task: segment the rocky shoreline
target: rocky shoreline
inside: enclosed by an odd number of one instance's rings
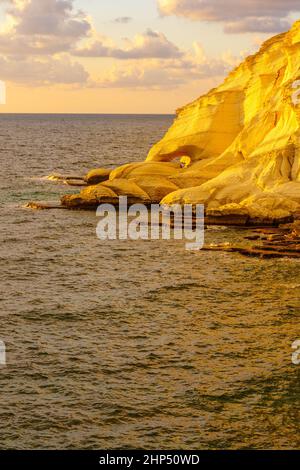
[[[219,244],[204,245],[203,251],[216,251],[236,253],[246,256],[264,259],[288,257],[294,259],[300,258],[300,211],[293,215],[278,219],[260,218],[252,218],[248,215],[238,214],[205,214],[204,222],[205,226],[224,226],[242,229],[251,230],[252,234],[242,238],[249,241],[255,241],[254,245],[247,247],[243,245]],[[104,179],[109,177],[112,170],[100,169],[93,170],[85,176],[69,176],[53,175],[45,179],[73,186],[81,186],[85,188],[78,194],[62,196],[61,203],[37,202],[32,201],[26,204],[26,208],[37,210],[49,210],[53,209],[68,210],[94,210],[102,203],[109,203],[118,207],[119,196],[124,195],[128,196],[128,205],[142,203],[149,206],[153,203],[147,194],[131,185],[121,184],[116,180],[112,185],[109,179]],[[175,221],[171,219],[171,228]],[[193,219],[193,225],[196,225],[196,219]],[[112,187],[117,191],[113,192]]]
[[[247,240],[252,240],[256,242],[253,246],[249,247],[232,245],[228,244],[224,245],[207,245],[202,249],[205,251],[218,251],[235,253],[239,253],[245,256],[251,257],[255,257],[263,259],[278,258],[287,258],[300,259],[300,219],[290,224],[283,225],[273,229],[255,229],[252,236],[243,237]]]
[[[243,255],[263,258],[280,257],[299,258],[300,182],[300,102],[297,98],[299,93],[300,20],[287,32],[273,37],[265,42],[257,53],[246,58],[236,69],[231,72],[222,84],[177,111],[176,119],[161,141],[153,146],[145,161],[128,163],[114,169],[100,168],[92,170],[85,176],[71,176],[52,175],[49,179],[71,186],[80,188],[80,192],[63,196],[60,203],[28,203],[27,208],[42,209],[95,210],[101,204],[108,203],[118,208],[120,197],[127,196],[128,205],[134,204],[171,206],[177,204],[181,206],[203,204],[205,208],[205,225],[214,225],[236,227],[253,231],[250,239],[256,243],[251,246],[205,246],[205,250],[237,252]]]
[[[205,208],[205,224],[210,225],[221,225],[250,228],[280,227],[299,219],[300,203],[300,101],[295,99],[299,94],[300,20],[287,32],[273,37],[265,42],[257,53],[248,57],[230,73],[222,84],[177,111],[176,119],[161,141],[152,147],[145,161],[128,163],[114,169],[100,168],[92,170],[84,177],[53,175],[49,179],[82,189],[76,194],[62,196],[61,204],[29,203],[28,207],[36,209],[61,208],[75,210],[95,210],[100,204],[108,203],[118,207],[120,196],[127,196],[129,205],[139,203],[148,206],[152,204],[171,205],[192,205],[203,204]],[[273,253],[274,246],[264,244],[264,251]],[[259,247],[252,250],[259,252]]]
[[[128,205],[137,204],[143,204],[147,206],[160,203],[160,197],[152,198],[140,187],[132,181],[119,178],[113,179],[109,179],[113,170],[99,168],[91,171],[86,176],[75,176],[51,175],[45,178],[49,181],[54,181],[58,183],[82,188],[80,193],[63,196],[60,202],[53,202],[55,203],[32,201],[27,203],[25,207],[37,210],[59,209],[76,210],[96,210],[100,204],[109,203],[116,207],[119,205],[119,196],[127,196],[128,200]],[[211,210],[205,213],[205,225],[232,226],[249,228],[270,227],[278,227],[281,225],[291,223],[295,220],[295,216],[289,215],[279,218],[257,217],[252,217],[248,214],[238,213],[232,213],[222,214],[215,210]],[[300,217],[299,212],[297,216],[296,219]]]

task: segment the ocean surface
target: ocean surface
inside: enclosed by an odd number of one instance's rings
[[[7,449],[277,449],[295,449],[300,447],[300,366],[291,364],[292,343],[300,337],[299,312],[300,263],[294,260],[269,260],[247,259],[238,254],[185,251],[185,241],[99,241],[96,236],[97,219],[94,212],[38,211],[23,208],[31,200],[56,201],[61,195],[78,190],[41,178],[52,173],[80,174],[99,166],[109,167],[144,159],[151,145],[161,138],[173,120],[171,116],[126,116],[0,115],[1,202],[0,339],[6,343],[7,367],[0,366],[0,449]],[[206,242],[214,243],[241,240],[246,231],[215,227],[206,230]]]

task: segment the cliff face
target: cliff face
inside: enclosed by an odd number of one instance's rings
[[[181,189],[168,195],[163,199],[163,203],[194,203],[205,202],[207,211],[215,214],[246,213],[253,217],[260,216],[280,217],[297,211],[300,201],[300,54],[300,21],[295,23],[289,32],[276,36],[265,42],[258,53],[249,57],[236,69],[231,73],[222,85],[179,110],[175,122],[162,140],[152,148],[146,161],[170,161],[177,157],[188,155],[191,159],[191,164],[176,176],[171,178]]]
[[[178,111],[175,121],[163,139],[152,148],[145,162],[125,165],[112,171],[109,177],[111,182],[116,180],[112,188],[116,196],[123,193],[122,180],[126,180],[146,193],[152,202],[173,203],[204,203],[208,214],[215,216],[240,214],[252,217],[276,219],[297,213],[300,207],[300,22],[298,20],[289,32],[278,35],[265,42],[258,53],[249,57],[229,75],[223,84]],[[180,159],[186,164],[181,169]],[[131,185],[127,185],[129,197]]]

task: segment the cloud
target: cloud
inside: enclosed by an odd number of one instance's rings
[[[127,24],[133,20],[133,18],[125,16],[121,17],[118,17],[113,20],[114,23],[121,24]]]
[[[226,53],[222,57],[209,59],[206,55],[202,47],[199,43],[194,43],[193,50],[181,57],[176,59],[159,59],[146,60],[141,63],[134,61],[128,64],[120,66],[116,65],[110,70],[94,81],[93,86],[112,88],[160,89],[166,89],[175,88],[192,81],[197,81],[209,78],[223,78],[228,72],[228,71],[239,63],[240,58],[233,57],[231,53]]]
[[[23,58],[19,60],[12,60],[8,58],[0,57],[0,61],[1,79],[31,86],[44,86],[54,84],[64,84],[68,85],[73,84],[86,84],[89,78],[89,75],[82,66],[81,64],[73,63],[66,57],[58,59],[53,58],[45,60],[40,60],[32,58],[27,59]]]
[[[180,57],[182,53],[177,46],[168,40],[164,34],[149,29],[143,34],[137,35],[133,41],[126,39],[124,48],[120,48],[110,45],[105,45],[105,42],[101,40],[97,40],[87,47],[79,49],[73,51],[73,55],[84,57],[109,57],[122,60],[135,59],[164,58],[173,58]]]
[[[28,36],[25,41],[23,36],[17,36],[12,33],[7,33],[5,34],[0,34],[0,54],[15,56],[51,55],[68,51],[72,48],[72,44],[68,38],[61,38],[53,36],[45,38],[38,38],[35,36]]]
[[[9,16],[8,21],[0,33],[0,63],[1,79],[29,85],[41,86],[53,84],[77,84],[93,87],[152,89],[173,89],[187,83],[200,81],[206,79],[220,79],[241,60],[229,53],[209,59],[199,43],[195,43],[190,51],[182,50],[162,33],[149,29],[131,39],[123,39],[123,44],[117,45],[108,38],[102,37],[95,30],[86,14],[75,9],[73,0],[6,0],[6,11]],[[101,75],[97,79],[91,78],[82,64],[72,61],[71,56],[97,58],[115,58],[115,67],[106,71],[101,68]],[[174,8],[180,3],[186,5],[199,4],[199,0],[165,1],[160,0],[160,4]],[[231,17],[225,25],[229,28],[244,28],[236,19]],[[130,21],[130,17],[120,17],[113,20],[118,23]],[[0,0],[0,4],[4,4],[5,0]],[[208,0],[203,0],[201,4],[205,4]],[[213,5],[218,0],[211,0]],[[245,19],[239,18],[239,22]]]
[[[287,20],[279,18],[256,18],[251,17],[240,20],[234,22],[230,22],[225,25],[224,30],[227,33],[234,33],[255,32],[266,33],[283,32],[288,30],[291,26],[291,22]]]
[[[174,15],[188,18],[194,20],[225,23],[225,31],[229,33],[238,32],[278,32],[289,28],[290,24],[288,20],[288,15],[293,12],[300,11],[300,7],[299,0],[231,0],[157,0],[159,10],[162,15]]]
[[[120,88],[153,89],[171,88],[179,85],[183,83],[181,74],[174,74],[170,75],[169,70],[158,66],[154,64],[142,67],[136,64],[128,67],[120,68],[116,66],[98,80],[94,82],[94,86],[106,88]]]
[[[10,10],[11,13],[18,22],[16,29],[16,34],[27,35],[34,35],[64,37],[73,38],[77,39],[85,36],[90,31],[90,24],[84,14],[79,11],[74,11],[72,0],[31,0],[26,4],[24,8],[16,7]]]
[[[73,0],[33,0],[19,1],[15,0],[10,2],[11,4],[7,11],[10,18],[9,28],[0,34],[0,53],[24,55],[45,54],[52,54],[63,51],[65,52],[73,48],[75,43],[88,36],[92,29],[89,20],[83,12],[74,10]]]

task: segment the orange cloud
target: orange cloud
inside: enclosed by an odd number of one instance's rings
[[[135,37],[133,41],[126,39],[126,47],[122,48],[119,48],[115,46],[106,45],[104,41],[98,40],[91,44],[90,46],[72,51],[73,55],[84,57],[110,57],[122,60],[152,58],[174,58],[179,57],[183,54],[176,45],[169,41],[163,33],[158,32],[148,29],[144,34],[140,34]]]

